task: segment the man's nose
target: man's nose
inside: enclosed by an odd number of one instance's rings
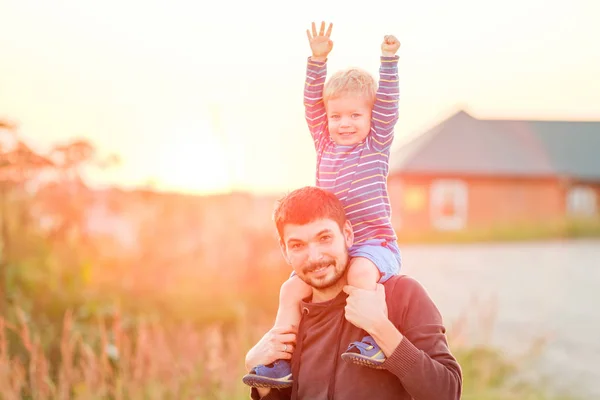
[[[321,251],[317,245],[311,244],[308,248],[309,253],[308,254],[310,263],[311,262],[313,262],[320,261],[322,257]]]

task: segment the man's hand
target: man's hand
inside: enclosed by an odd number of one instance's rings
[[[307,28],[307,35],[311,49],[312,53],[312,59],[316,61],[325,61],[332,49],[333,43],[330,39],[332,28],[332,24],[330,23],[328,28],[325,33],[325,24],[324,20],[321,24],[319,33],[317,33],[316,26],[314,22],[312,24],[312,34]]]
[[[291,359],[295,347],[297,330],[291,326],[286,328],[273,328],[265,334],[253,348],[246,354],[245,365],[248,372],[257,365],[267,365],[279,359]]]
[[[346,302],[345,312],[345,316],[348,321],[354,325],[366,331],[371,334],[376,327],[380,326],[383,321],[387,320],[387,305],[385,299],[385,290],[382,284],[377,284],[376,290],[370,290],[362,289],[347,285],[342,289],[349,295]]]
[[[387,57],[391,57],[395,56],[396,53],[400,47],[400,43],[399,41],[395,36],[391,35],[386,35],[384,38],[382,45],[381,44],[382,55]]]

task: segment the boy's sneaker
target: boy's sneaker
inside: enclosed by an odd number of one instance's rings
[[[293,382],[290,362],[286,360],[278,360],[273,363],[268,365],[260,365],[254,368],[246,375],[242,379],[245,384],[252,387],[281,389],[291,387]]]
[[[375,341],[371,336],[366,336],[359,342],[355,342],[351,343],[347,350],[341,356],[344,361],[376,369],[383,369],[382,365],[386,359],[386,358],[382,351]]]

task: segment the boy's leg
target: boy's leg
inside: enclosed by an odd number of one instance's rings
[[[370,259],[363,257],[355,257],[350,260],[347,276],[348,284],[363,289],[374,290],[381,277],[381,273],[375,264]]]
[[[282,286],[280,290],[280,299],[274,328],[288,328],[292,326],[298,327],[301,318],[300,303],[303,298],[308,297],[311,293],[312,288],[295,275],[292,275]],[[288,360],[277,360],[273,364],[256,366],[251,372],[243,377],[243,382],[250,386],[262,388],[283,388],[290,387],[292,383],[291,366]]]
[[[301,318],[300,303],[302,299],[310,296],[312,288],[296,275],[291,277],[281,286],[279,300],[279,305],[274,326],[277,327],[286,327],[293,326],[298,327]]]
[[[355,342],[351,344],[346,352],[341,355],[343,360],[363,366],[379,369],[385,360],[385,356],[373,338],[367,332],[360,342]],[[347,277],[349,285],[368,290],[375,290],[377,284],[381,279],[384,274],[372,260],[366,257],[356,256],[351,259],[349,266]]]

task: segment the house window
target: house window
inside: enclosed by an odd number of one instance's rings
[[[597,213],[597,204],[596,193],[592,188],[584,186],[575,186],[568,191],[567,196],[567,211],[570,216],[591,216]]]
[[[436,180],[431,184],[430,193],[430,213],[432,225],[439,230],[458,230],[462,229],[466,226],[468,206],[468,195],[467,186],[465,182],[458,180]]]

